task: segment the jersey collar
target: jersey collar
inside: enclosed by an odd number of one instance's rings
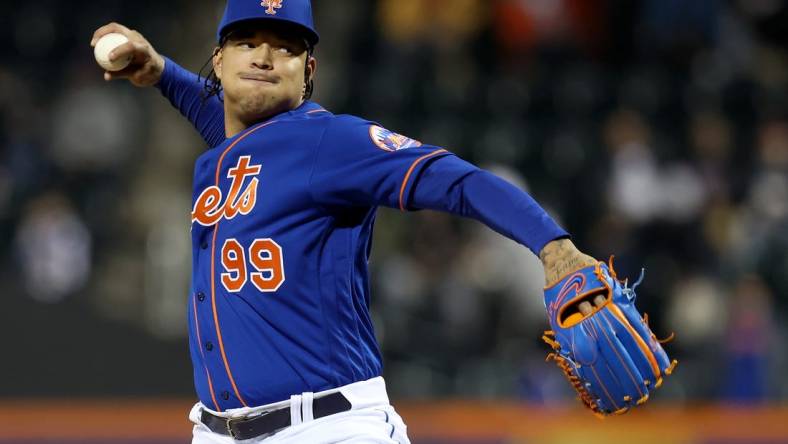
[[[311,113],[319,111],[326,111],[323,107],[314,102],[307,100],[305,100],[300,106],[286,113],[287,115],[294,116]]]
[[[263,122],[260,122],[250,127],[252,128],[258,125],[265,124],[279,120],[285,117],[291,117],[321,112],[329,112],[323,108],[323,107],[312,101],[304,101],[300,106],[287,112],[276,115]],[[248,128],[232,137],[223,139],[225,142],[235,139],[248,132],[249,128]]]

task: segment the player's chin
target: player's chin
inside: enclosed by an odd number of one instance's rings
[[[265,94],[258,91],[254,94],[245,95],[241,102],[241,111],[247,117],[243,120],[252,121],[258,121],[289,110],[287,105],[287,101],[281,99],[278,95]]]
[[[241,96],[247,98],[251,101],[262,103],[264,102],[269,103],[280,101],[289,96],[289,89],[280,83],[275,83],[259,81],[249,81],[247,82],[243,82],[239,91]]]

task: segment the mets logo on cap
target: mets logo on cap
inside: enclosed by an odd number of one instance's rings
[[[267,8],[265,13],[271,15],[276,15],[278,9],[282,9],[284,0],[264,0],[263,0],[260,5]]]
[[[369,130],[369,134],[372,140],[378,148],[392,152],[409,148],[422,146],[422,143],[418,141],[396,133],[376,125],[372,125]]]
[[[276,20],[281,24],[287,23],[299,31],[309,44],[314,47],[319,41],[319,36],[315,29],[312,13],[311,0],[226,0],[225,10],[217,30],[217,42],[222,42],[227,33],[236,25],[240,23],[258,19],[269,20]]]

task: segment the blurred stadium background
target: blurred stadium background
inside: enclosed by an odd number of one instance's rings
[[[681,361],[677,371],[644,409],[624,417],[600,421],[581,411],[561,373],[543,359],[548,349],[538,338],[546,326],[541,299],[542,271],[531,253],[480,225],[429,212],[405,215],[382,209],[373,253],[373,309],[391,397],[409,424],[414,443],[788,443],[788,4],[779,0],[313,0],[321,37],[315,99],[334,112],[361,115],[409,136],[440,145],[525,187],[568,228],[581,248],[603,259],[615,253],[619,275],[636,276],[642,265],[647,271],[638,302],[661,334],[678,333],[667,349]],[[216,0],[0,1],[0,65],[0,338],[0,443],[188,443],[187,409],[194,401],[185,334],[185,303],[190,269],[188,224],[192,162],[206,146],[157,92],[103,81],[88,44],[94,28],[114,19],[142,32],[160,52],[196,71],[208,60],[223,2]]]

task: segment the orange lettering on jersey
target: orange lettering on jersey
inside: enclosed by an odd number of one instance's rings
[[[262,165],[250,165],[251,156],[241,156],[236,165],[228,170],[227,177],[232,181],[226,198],[223,202],[221,189],[215,186],[208,187],[200,194],[195,202],[192,214],[192,222],[196,222],[204,226],[212,226],[223,218],[232,219],[238,214],[245,215],[249,214],[256,204],[259,179],[253,178],[241,192],[247,177],[259,175]]]
[[[246,283],[247,279],[247,270],[244,249],[236,239],[227,239],[222,249],[221,260],[224,267],[228,272],[226,273],[221,273],[221,281],[224,286],[229,292],[236,293],[241,291]]]
[[[242,156],[239,160],[237,165],[228,171],[228,178],[232,178],[231,187],[228,196],[225,213],[225,216],[229,219],[233,218],[239,213],[246,216],[252,209],[256,202],[258,179],[254,177],[242,194],[240,191],[241,187],[246,176],[255,176],[259,174],[262,166],[258,165],[248,166],[251,160],[250,156]]]
[[[285,276],[282,247],[272,239],[256,239],[249,248],[251,263],[257,271],[250,274],[251,281],[258,290],[262,292],[276,292],[285,281]]]
[[[221,218],[220,204],[222,196],[221,190],[218,187],[212,186],[203,191],[195,203],[192,215],[192,222],[196,221],[201,224],[207,226],[212,225]]]

